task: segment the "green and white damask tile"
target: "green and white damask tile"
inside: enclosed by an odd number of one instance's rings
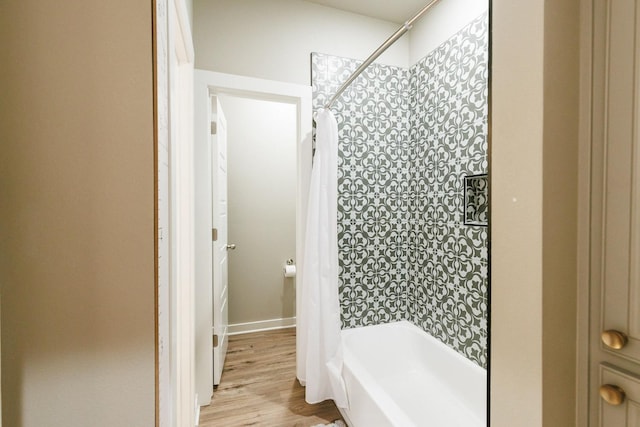
[[[481,366],[486,366],[488,252],[486,227],[464,225],[464,176],[487,173],[487,84],[488,72],[487,49],[487,17],[484,13],[409,69],[372,64],[337,101],[332,109],[339,125],[338,231],[339,235],[340,293],[343,327],[353,327],[404,319],[410,320]],[[314,53],[312,57],[313,108],[321,108],[359,64],[356,60]]]

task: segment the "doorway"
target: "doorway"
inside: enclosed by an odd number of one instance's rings
[[[212,195],[211,164],[211,154],[212,114],[211,101],[213,96],[218,101],[226,99],[233,110],[241,100],[250,100],[285,104],[292,107],[295,115],[295,191],[295,260],[299,269],[301,268],[307,198],[306,190],[309,184],[311,165],[311,89],[307,86],[257,79],[200,70],[195,70],[194,96],[195,114],[194,132],[195,144],[194,155],[196,211],[195,228],[196,266],[196,385],[197,401],[200,406],[209,404],[212,398],[214,363],[213,356],[215,344],[224,340],[219,334],[226,333],[227,325],[215,325],[213,319],[217,317],[216,312],[223,309],[213,292],[212,239]],[[272,197],[277,197],[280,190],[274,187],[271,191]],[[226,246],[232,250],[233,241],[229,241]]]
[[[222,95],[218,97],[227,120],[228,166],[228,237],[232,250],[229,254],[229,334],[242,333],[295,326],[295,277],[284,277],[283,270],[288,262],[295,266],[296,236],[295,218],[296,214],[296,105],[290,103],[236,96]]]

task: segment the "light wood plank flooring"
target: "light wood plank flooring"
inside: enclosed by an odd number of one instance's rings
[[[227,356],[221,382],[215,391],[210,405],[201,409],[200,427],[225,427],[248,426],[283,427],[304,427],[328,423],[338,419],[342,419],[332,400],[311,406],[304,401],[304,389],[298,382],[295,375],[295,327],[281,330],[230,336]]]

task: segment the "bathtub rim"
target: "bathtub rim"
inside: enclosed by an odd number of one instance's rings
[[[406,320],[349,328],[341,330],[341,340],[345,363],[343,369],[349,369],[361,388],[366,392],[368,398],[372,400],[392,425],[395,424],[390,420],[400,421],[402,426],[413,427],[418,427],[389,394],[377,382],[372,374],[363,366],[358,366],[358,356],[352,352],[346,342],[349,337],[365,329],[393,329],[399,327],[424,336],[445,353],[472,370],[478,372],[485,387],[484,402],[484,410],[480,413],[472,409],[480,406],[466,406],[481,426],[487,426],[488,406],[488,390],[486,389],[488,376],[488,370],[468,358],[410,321]],[[345,409],[339,408],[340,411],[348,425],[353,426],[350,415],[352,409],[351,406]],[[357,363],[349,363],[353,359]],[[367,383],[367,387],[363,386],[363,382]]]

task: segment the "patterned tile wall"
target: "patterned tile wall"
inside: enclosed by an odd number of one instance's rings
[[[337,119],[339,132],[338,199],[339,280],[343,327],[354,327],[406,319],[408,264],[408,241],[409,225],[407,192],[410,180],[409,137],[409,71],[401,68],[374,64],[363,73],[331,108]],[[313,53],[312,57],[314,109],[322,107],[360,63],[355,60]]]
[[[487,227],[463,225],[464,176],[487,173],[487,17],[485,13],[409,69],[374,64],[367,69],[332,107],[339,129],[338,231],[339,235],[340,291],[343,324],[345,328],[408,319],[482,366],[486,366],[487,306]],[[313,109],[321,108],[359,64],[356,60],[314,53],[312,58]]]
[[[488,70],[487,15],[483,14],[413,66],[410,73],[411,101],[411,136],[412,142],[410,195],[414,201],[411,218],[410,249],[410,277],[408,287],[408,318],[424,329],[481,366],[486,366],[487,314],[487,275],[488,271],[487,226],[464,225],[464,176],[487,174],[487,118]]]

